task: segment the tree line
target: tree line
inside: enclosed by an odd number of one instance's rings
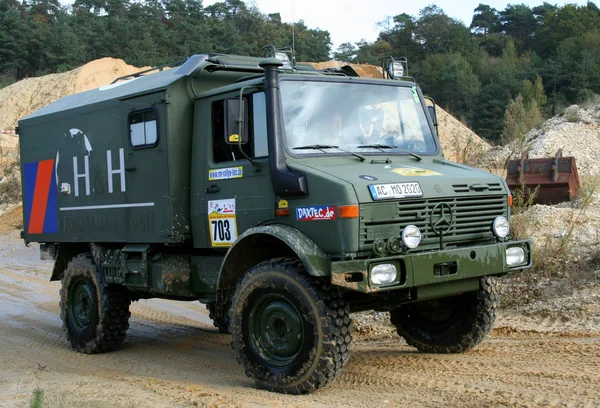
[[[264,55],[263,46],[291,46],[292,26],[282,21],[278,13],[267,15],[239,0],[228,0],[204,7],[201,0],[77,0],[70,6],[62,6],[58,0],[0,0],[0,82],[5,84],[27,77],[66,71],[98,58],[114,57],[136,66],[158,65],[183,59],[193,54],[214,52],[258,56]],[[298,60],[311,61],[323,61],[330,59],[331,43],[329,31],[308,28],[302,20],[295,24],[295,47]]]
[[[417,16],[402,14],[386,17],[379,24],[379,37],[373,42],[344,43],[332,52],[329,31],[310,28],[301,20],[294,25],[297,61],[324,61],[333,58],[347,62],[379,64],[381,56],[407,56],[409,63],[408,74],[415,77],[425,92],[482,136],[492,142],[511,140],[542,121],[543,117],[558,113],[569,104],[583,101],[600,92],[600,9],[589,1],[584,7],[571,4],[560,7],[546,3],[533,8],[523,4],[509,5],[502,11],[481,3],[475,10],[470,27],[450,17],[439,7],[432,5],[423,8]],[[108,56],[122,59],[135,66],[157,65],[179,60],[196,53],[217,52],[261,56],[265,45],[291,46],[292,25],[282,21],[278,13],[266,14],[241,0],[227,0],[204,7],[201,0],[77,0],[70,6],[62,6],[58,0],[0,0],[0,87],[23,78],[69,70],[95,59]]]

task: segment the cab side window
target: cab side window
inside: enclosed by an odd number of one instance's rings
[[[135,148],[138,148],[155,146],[158,141],[158,127],[157,114],[155,110],[144,110],[146,111],[134,112],[129,117],[130,144]]]
[[[243,152],[251,158],[258,158],[268,156],[266,117],[266,104],[265,95],[262,91],[258,93],[248,94],[244,98],[247,111],[244,116],[248,127],[248,142],[241,145]],[[226,134],[226,109],[227,99],[216,101],[212,103],[213,145],[213,161],[216,163],[227,161],[236,161],[245,159],[244,155],[239,151],[239,147],[237,143],[227,143],[226,140],[230,136]]]

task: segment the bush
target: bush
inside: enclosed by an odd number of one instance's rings
[[[579,121],[579,108],[577,105],[573,105],[564,110],[564,116],[567,121],[571,123],[574,123]]]
[[[595,237],[589,237],[584,241],[580,240],[581,232],[577,230],[589,223],[588,211],[596,204],[595,179],[583,183],[576,200],[570,204],[551,207],[534,205],[536,192],[526,188],[513,192],[513,202],[511,224],[511,235],[520,238],[532,237],[533,249],[533,265],[531,269],[517,273],[501,281],[502,307],[523,305],[535,300],[567,295],[598,280],[598,266],[600,258],[600,233]],[[544,230],[544,224],[556,217],[557,212],[565,217],[561,219],[564,227],[561,231]],[[546,213],[550,207],[550,216]],[[576,236],[578,231],[580,236]]]

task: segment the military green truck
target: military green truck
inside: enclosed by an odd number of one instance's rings
[[[402,73],[402,61],[387,61],[385,79],[360,78],[350,67],[321,71],[271,58],[264,59],[218,54],[194,55],[180,65],[123,78],[110,85],[60,99],[19,121],[25,243],[40,242],[41,257],[55,259],[51,281],[61,281],[60,308],[67,339],[75,350],[88,354],[116,350],[125,340],[131,301],[152,298],[196,300],[206,304],[218,329],[230,333],[239,361],[258,387],[283,393],[309,393],[331,382],[349,360],[353,312],[371,310],[388,311],[399,335],[423,353],[459,353],[474,347],[489,333],[496,315],[497,297],[493,277],[531,267],[530,242],[509,237],[509,191],[503,178],[445,160],[436,131],[434,108],[429,109],[417,84]]]

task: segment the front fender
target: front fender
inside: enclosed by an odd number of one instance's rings
[[[331,275],[331,261],[314,241],[298,230],[287,225],[279,224],[272,224],[249,229],[243,233],[229,249],[225,256],[221,269],[218,282],[218,290],[235,285],[239,279],[252,267],[266,260],[274,258],[295,256],[301,261],[310,275],[321,277]]]

